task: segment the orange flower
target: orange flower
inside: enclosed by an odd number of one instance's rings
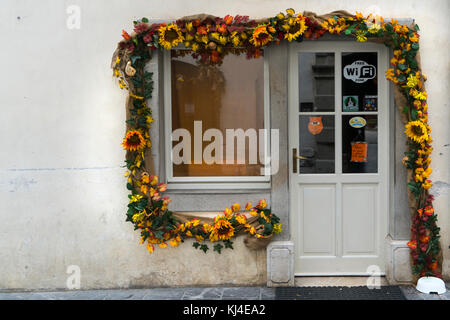
[[[231,25],[233,21],[233,17],[229,15],[226,15],[224,18],[224,20],[227,25]]]
[[[419,239],[421,243],[428,243],[430,237],[425,235],[424,235],[419,238]]]
[[[256,27],[254,31],[250,40],[250,41],[253,45],[257,47],[266,45],[268,43],[273,39],[272,35],[269,33],[268,26],[266,25],[261,25],[257,27]]]
[[[411,240],[413,241],[409,241],[407,244],[409,248],[413,250],[417,248],[417,241],[415,240]]]
[[[222,218],[217,220],[213,226],[212,225],[211,232],[209,238],[211,242],[215,241],[224,240],[229,240],[234,234],[234,228],[228,220]]]
[[[217,27],[217,31],[222,34],[225,34],[227,31],[227,26],[224,24],[219,25]]]
[[[423,209],[425,209],[424,212],[425,214],[429,216],[433,214],[434,212],[434,208],[430,206],[427,206]]]
[[[126,40],[130,40],[131,38],[131,36],[124,30],[122,30],[122,37]]]
[[[140,151],[145,147],[146,143],[144,138],[140,132],[136,130],[130,130],[132,131],[128,131],[122,143],[123,146],[125,150],[132,151]]]
[[[241,207],[239,203],[235,203],[237,204],[233,204],[232,207],[232,211],[235,212],[239,211]]]
[[[197,33],[202,35],[206,35],[207,33],[207,27],[205,26],[199,26],[197,29]]]

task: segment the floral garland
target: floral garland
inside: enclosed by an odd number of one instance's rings
[[[220,253],[222,248],[232,248],[231,238],[241,230],[257,237],[267,237],[282,230],[278,217],[267,209],[263,200],[256,206],[247,205],[246,209],[252,215],[258,216],[258,222],[262,227],[257,229],[247,223],[246,215],[239,212],[240,206],[236,204],[214,219],[214,223],[201,225],[198,218],[181,225],[167,208],[170,199],[161,196],[167,185],[158,182],[158,177],[148,175],[143,164],[145,150],[152,148],[148,132],[152,122],[151,111],[145,102],[152,96],[152,74],[144,71],[144,66],[151,58],[152,51],[158,49],[169,50],[182,44],[193,57],[206,64],[220,64],[225,55],[245,52],[248,58],[259,58],[266,46],[279,44],[283,40],[300,42],[304,39],[316,40],[326,33],[340,35],[354,36],[358,42],[364,42],[371,38],[380,38],[395,51],[391,63],[392,67],[386,71],[386,78],[394,83],[406,100],[403,112],[408,120],[405,126],[408,142],[403,163],[413,174],[408,183],[409,190],[414,197],[416,208],[412,218],[410,249],[414,274],[420,276],[434,275],[440,277],[441,266],[439,236],[439,229],[436,224],[437,218],[432,205],[433,197],[427,193],[432,184],[429,179],[432,169],[430,165],[432,148],[427,109],[427,94],[424,88],[425,75],[420,71],[416,57],[419,49],[419,29],[417,25],[410,27],[400,24],[395,20],[384,22],[383,18],[370,15],[365,17],[360,13],[347,16],[338,14],[320,22],[287,8],[286,13],[279,13],[274,17],[259,21],[251,20],[246,16],[226,16],[222,18],[208,16],[201,18],[181,19],[169,24],[148,24],[146,17],[134,22],[134,32],[130,35],[124,30],[122,34],[124,39],[119,44],[116,62],[113,67],[121,88],[128,90],[132,101],[130,109],[131,118],[126,121],[133,128],[126,133],[123,144],[127,152],[128,183],[127,188],[131,191],[127,217],[141,232],[141,242],[147,242],[148,251],[153,252],[155,243],[167,248],[167,240],[174,247],[187,238],[197,238],[193,246],[207,252],[208,246],[203,243],[207,238],[212,242],[223,241],[224,245],[215,245],[214,250]]]

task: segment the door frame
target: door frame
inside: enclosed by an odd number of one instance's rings
[[[379,228],[376,239],[378,256],[383,260],[380,274],[384,274],[386,266],[385,249],[385,240],[389,232],[389,210],[391,210],[389,193],[390,187],[390,177],[389,179],[391,161],[390,148],[390,115],[390,102],[389,85],[384,75],[389,63],[389,49],[382,45],[373,43],[358,43],[342,40],[340,41],[307,41],[300,43],[290,43],[288,50],[288,113],[288,135],[289,147],[288,151],[289,163],[289,213],[291,224],[290,232],[294,245],[294,264],[296,264],[298,254],[297,239],[299,233],[297,229],[298,223],[298,216],[295,212],[297,199],[294,193],[296,189],[293,172],[293,164],[292,149],[299,147],[298,116],[298,81],[293,77],[298,77],[298,69],[293,70],[292,59],[298,59],[297,52],[334,52],[338,55],[342,52],[378,52],[378,100],[379,106],[385,106],[383,110],[378,109],[378,169],[377,178],[372,181],[379,183],[378,202],[378,222]],[[341,83],[341,59],[337,57],[335,65],[335,108],[334,115],[336,120],[342,115]],[[336,172],[342,171],[342,139],[336,139],[342,131],[341,122],[335,120],[335,164]],[[365,276],[373,274],[368,272],[350,272],[332,273],[295,272],[295,276],[333,276],[342,275]],[[330,176],[326,174],[314,174],[315,183],[327,183]],[[336,185],[351,181],[352,174],[345,174],[336,179],[341,179]],[[342,221],[342,216],[336,216],[336,237],[343,235],[338,227]],[[341,190],[337,190],[335,207],[343,206],[340,198]],[[341,252],[342,248],[336,248],[337,253]],[[368,178],[367,183],[372,182]],[[336,177],[336,173],[332,175]]]

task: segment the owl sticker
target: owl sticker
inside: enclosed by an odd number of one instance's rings
[[[316,116],[318,117],[309,117],[308,129],[311,134],[316,135],[321,133],[323,129],[322,117],[320,116]]]

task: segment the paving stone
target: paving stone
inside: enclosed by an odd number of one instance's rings
[[[258,287],[235,287],[231,288],[224,288],[223,290],[223,294],[222,299],[225,300],[235,299],[238,300],[259,300],[260,298],[260,288]]]
[[[184,290],[184,294],[182,298],[184,300],[220,300],[222,297],[223,292],[223,288],[187,288]]]
[[[151,289],[147,289],[147,290],[146,294],[142,297],[142,300],[181,300],[184,294],[184,289],[180,288],[155,288]]]
[[[260,288],[260,300],[274,300],[275,298],[275,288],[268,288],[262,287],[264,288]]]

